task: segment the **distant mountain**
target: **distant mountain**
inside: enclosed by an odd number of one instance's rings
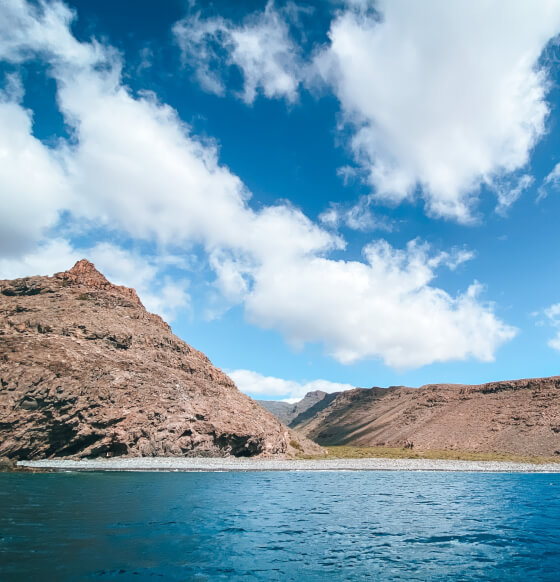
[[[417,389],[399,386],[387,388],[356,389],[332,394],[328,403],[317,409],[311,408],[290,423],[292,427],[322,445],[358,445],[413,446],[419,449],[455,449],[467,451],[489,451],[531,455],[560,455],[560,376],[555,377],[496,382],[479,385],[453,385],[449,384],[427,385]]]
[[[303,399],[293,404],[280,401],[257,400],[261,405],[277,417],[282,422],[288,426],[297,420],[302,420],[306,417],[304,415],[312,408],[314,413],[322,408],[322,405],[326,406],[332,399],[329,393],[318,390],[309,392],[305,395]]]
[[[291,431],[255,402],[240,392],[230,378],[213,366],[206,356],[179,339],[159,316],[147,312],[133,289],[113,285],[86,260],[81,260],[70,270],[51,277],[34,277],[0,282],[0,456],[24,459],[56,457],[141,456],[255,456],[321,452],[320,447]]]
[[[256,400],[258,403],[275,416],[285,425],[289,425],[289,424],[293,418],[293,413],[294,405],[286,402],[278,401]]]

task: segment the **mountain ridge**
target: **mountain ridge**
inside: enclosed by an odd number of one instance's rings
[[[416,388],[402,386],[359,388],[329,395],[331,399],[326,405],[308,409],[305,414],[291,421],[290,426],[323,446],[349,445],[362,446],[414,447],[421,450],[438,450],[453,449],[476,452],[499,452],[515,454],[552,456],[560,453],[560,376],[535,378],[494,382],[477,385],[449,384],[429,384]]]
[[[256,401],[268,410],[288,426],[294,422],[307,412],[310,408],[317,408],[326,398],[329,402],[329,394],[320,390],[314,390],[306,393],[302,399],[294,403],[290,403],[281,401],[261,400]]]

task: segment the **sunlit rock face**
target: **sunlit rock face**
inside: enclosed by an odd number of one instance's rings
[[[239,391],[231,379],[213,365],[205,355],[179,339],[159,316],[147,312],[133,289],[113,285],[86,260],[80,260],[71,270],[48,277],[34,277],[0,282],[0,457],[22,458],[136,456],[287,456],[301,452],[321,452],[320,447],[292,432],[259,405]]]
[[[560,455],[560,376],[495,382],[479,385],[439,384],[427,385],[417,389],[400,386],[385,388],[359,388],[329,395],[332,399],[327,406],[310,408],[305,415],[295,419],[290,425],[322,445],[344,445],[406,447],[423,450],[459,450],[477,452],[496,452],[525,455]]]

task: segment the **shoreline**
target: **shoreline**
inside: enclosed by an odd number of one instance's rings
[[[114,471],[175,472],[240,472],[285,471],[303,472],[318,471],[428,471],[451,472],[515,473],[560,473],[560,463],[527,463],[503,461],[477,461],[434,459],[401,459],[379,458],[345,459],[301,459],[297,460],[277,459],[210,458],[160,457],[133,457],[123,458],[77,460],[67,459],[53,459],[22,461],[17,461],[17,467],[53,471]]]

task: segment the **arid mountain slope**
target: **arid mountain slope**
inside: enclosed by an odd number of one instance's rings
[[[294,405],[287,402],[278,401],[256,400],[257,402],[277,418],[285,425],[289,425],[293,417],[293,413],[292,413]]]
[[[309,392],[298,402],[291,404],[287,402],[277,401],[257,400],[261,405],[272,413],[282,422],[288,426],[311,408],[316,408],[316,405],[325,401],[325,398],[331,396],[323,391],[317,390]],[[329,397],[326,402],[330,402]]]
[[[292,426],[322,445],[370,445],[401,446],[411,442],[418,449],[458,449],[468,451],[490,451],[534,455],[549,455],[560,454],[560,376],[555,377],[497,382],[474,386],[445,384],[424,386],[418,389],[401,387],[358,389],[338,393],[329,405],[310,417],[294,421]]]
[[[86,457],[123,455],[136,456],[220,456],[230,454],[238,456],[275,455],[319,451],[317,446],[291,432],[267,411],[239,391],[227,376],[211,364],[207,357],[172,334],[170,327],[158,316],[147,312],[132,289],[113,285],[86,260],[81,260],[69,271],[50,277],[36,277],[0,282],[0,456],[28,459],[71,456]]]

